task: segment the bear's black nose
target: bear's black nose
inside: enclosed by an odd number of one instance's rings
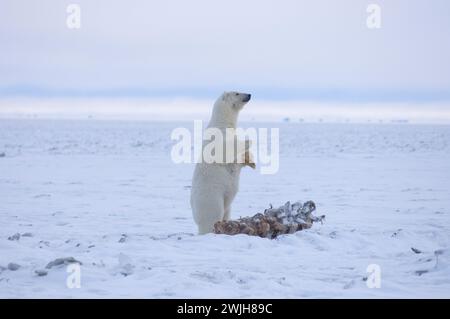
[[[243,99],[243,102],[248,102],[251,98],[251,94],[246,94]]]

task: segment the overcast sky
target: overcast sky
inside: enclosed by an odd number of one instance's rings
[[[391,0],[387,1],[341,0],[276,0],[217,1],[205,0],[166,0],[162,1],[140,0],[70,0],[1,0],[0,8],[0,94],[125,94],[209,95],[221,90],[232,89],[254,92],[273,98],[293,97],[332,98],[344,97],[434,99],[450,99],[450,0]],[[378,3],[381,7],[381,29],[369,29],[366,25],[368,3]],[[81,29],[68,29],[66,7],[71,3],[78,3],[81,8]]]

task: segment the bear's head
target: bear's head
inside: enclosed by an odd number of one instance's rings
[[[235,92],[233,91],[229,91],[231,92],[224,92],[220,98],[219,98],[218,102],[225,102],[224,105],[230,106],[235,109],[235,110],[240,111],[244,106],[251,98],[251,94]]]
[[[224,92],[217,100],[214,105],[212,118],[211,121],[210,126],[225,127],[235,127],[237,120],[237,116],[239,112],[250,99],[251,98],[251,94],[230,91],[228,92]]]

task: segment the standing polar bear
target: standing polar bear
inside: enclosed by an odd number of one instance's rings
[[[209,163],[202,161],[196,164],[192,182],[191,195],[191,205],[194,219],[198,227],[199,234],[204,234],[214,231],[214,224],[218,221],[229,220],[230,214],[231,204],[238,190],[239,184],[239,178],[241,167],[248,166],[255,168],[252,157],[249,151],[250,143],[246,141],[244,153],[239,154],[237,151],[233,162],[229,163],[224,161],[220,163],[215,162]],[[226,130],[235,130],[239,112],[251,98],[250,94],[234,92],[225,92],[218,98],[213,107],[212,116],[207,129],[216,129],[221,131],[223,137],[227,137]],[[235,142],[239,143],[235,134],[233,134],[232,140],[234,148]],[[224,145],[231,141],[225,138]],[[203,143],[203,151],[205,148],[205,143]]]

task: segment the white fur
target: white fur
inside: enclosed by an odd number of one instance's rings
[[[191,205],[194,219],[198,226],[199,234],[203,234],[213,232],[215,222],[223,220],[228,220],[230,217],[231,204],[235,196],[238,191],[240,170],[246,164],[231,163],[227,164],[215,163],[210,164],[202,162],[196,165],[192,182],[191,197]],[[239,112],[251,97],[247,94],[234,92],[225,92],[214,104],[212,115],[208,128],[217,128],[221,130],[225,139],[225,128],[236,128],[237,121]]]

